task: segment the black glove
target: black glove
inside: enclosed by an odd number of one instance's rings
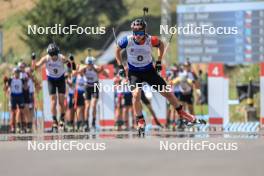
[[[160,72],[162,69],[161,61],[156,61],[156,63],[155,68],[157,72]]]
[[[74,60],[74,56],[71,54],[70,53],[69,58],[72,62]]]
[[[119,76],[124,77],[126,77],[126,73],[123,65],[119,65],[118,68],[119,66],[119,71],[118,72]]]
[[[31,56],[31,59],[34,60],[36,59],[36,54],[33,52]]]

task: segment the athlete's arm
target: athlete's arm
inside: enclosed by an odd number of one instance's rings
[[[104,66],[97,66],[99,67],[95,68],[98,73],[102,73],[105,77],[109,77],[109,75],[107,71],[102,67]]]
[[[70,60],[65,57],[65,56],[61,54],[62,55],[60,55],[63,62],[64,63],[66,64],[70,62]]]
[[[127,36],[123,37],[117,44],[116,50],[115,52],[117,64],[120,65],[118,66],[122,65],[122,60],[121,53],[122,49],[125,49],[126,48],[128,44],[128,40]]]
[[[21,79],[22,81],[24,91],[25,90],[27,90],[28,89],[28,85],[26,80],[25,79]]]
[[[36,91],[37,92],[41,89],[41,85],[40,84],[36,77],[33,75],[32,76],[32,80],[34,83]]]
[[[35,70],[36,70],[40,67],[45,63],[46,63],[46,56],[42,57],[37,63],[35,60],[36,59],[32,60],[32,69]]]
[[[71,88],[73,86],[73,82],[72,77],[70,77],[72,78],[68,77],[66,82]]]
[[[160,43],[158,49],[158,60],[161,61],[163,57],[164,51],[164,44],[160,39],[159,42]]]
[[[153,47],[157,47],[158,49],[158,61],[161,61],[163,57],[164,51],[164,43],[156,36],[151,36],[151,43]]]
[[[76,76],[84,71],[87,67],[88,66],[78,66],[80,67],[75,70],[73,70],[73,71],[71,75],[72,76]]]
[[[9,86],[10,86],[11,82],[11,79],[6,77],[5,75],[4,80],[4,84],[3,88],[5,92],[7,91]]]
[[[116,56],[116,60],[118,65],[122,65],[122,60],[121,53],[122,47],[121,49],[118,45],[116,48],[115,54]]]

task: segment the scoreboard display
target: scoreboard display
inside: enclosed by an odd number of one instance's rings
[[[254,63],[264,61],[264,2],[235,2],[229,3],[217,1],[221,3],[206,3],[192,4],[184,3],[177,5],[177,26],[179,27],[190,26],[194,28],[200,26],[206,26],[206,28],[212,28],[216,29],[220,27],[228,29],[236,29],[236,33],[228,33],[227,29],[227,34],[211,33],[207,31],[203,33],[194,33],[188,34],[178,33],[177,45],[178,49],[178,57],[180,62],[184,62],[187,58],[192,62],[202,62],[206,63],[211,62],[219,62],[232,64],[247,63]]]

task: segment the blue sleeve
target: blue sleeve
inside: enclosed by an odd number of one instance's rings
[[[119,41],[118,42],[118,46],[123,49],[127,47],[128,43],[128,40],[126,35],[125,37],[124,37]]]

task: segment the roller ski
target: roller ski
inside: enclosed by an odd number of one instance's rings
[[[138,132],[138,136],[141,137],[141,136],[144,137],[145,135],[145,128],[146,124],[144,118],[139,119],[137,121],[137,126],[138,124],[137,128]]]

